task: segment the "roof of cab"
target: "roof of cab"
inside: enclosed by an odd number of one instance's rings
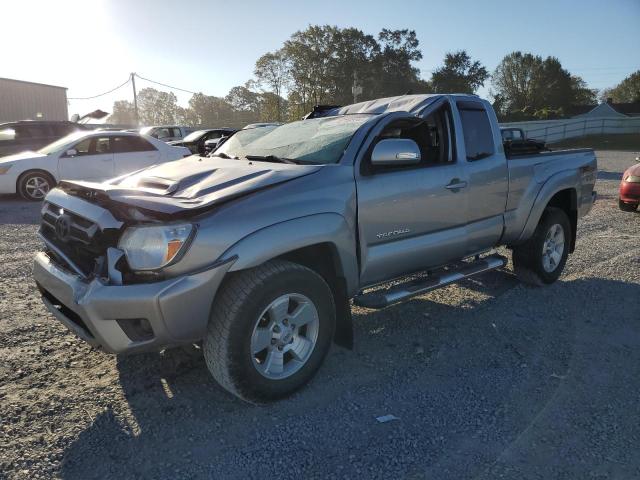
[[[437,99],[450,94],[413,94],[377,99],[358,103],[341,107],[338,107],[324,111],[318,116],[329,116],[355,114],[380,114],[398,111],[410,112],[412,113],[420,110]],[[479,100],[479,96],[468,94],[451,94],[450,96]]]

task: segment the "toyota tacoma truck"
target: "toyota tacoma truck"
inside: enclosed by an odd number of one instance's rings
[[[267,130],[255,129],[236,133],[210,157],[193,156],[138,171],[103,183],[62,182],[45,197],[39,234],[46,247],[36,255],[33,274],[45,305],[59,321],[87,342],[106,351],[119,354],[201,343],[207,366],[215,380],[232,394],[251,402],[265,402],[288,395],[311,380],[334,342],[347,348],[353,344],[351,304],[378,309],[474,275],[504,266],[507,260],[494,252],[499,245],[511,248],[515,271],[524,281],[541,286],[556,281],[575,246],[577,219],[589,212],[595,199],[596,159],[593,150],[584,149],[506,156],[497,119],[489,103],[473,95],[405,95],[341,107],[319,108],[301,120]]]

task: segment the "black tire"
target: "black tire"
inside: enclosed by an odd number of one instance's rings
[[[619,209],[626,212],[633,212],[637,210],[638,204],[636,204],[626,203],[621,200],[619,200]]]
[[[216,295],[203,347],[206,364],[214,379],[224,388],[241,399],[254,403],[268,402],[288,396],[309,382],[321,365],[330,347],[335,328],[335,307],[331,289],[320,275],[304,266],[286,261],[274,260],[252,269],[232,274]],[[261,315],[272,302],[282,296],[295,293],[306,296],[313,304],[318,314],[319,324],[316,343],[307,360],[296,372],[284,379],[269,379],[259,372],[254,363],[254,356],[251,352],[251,341],[253,330]]]
[[[525,283],[536,286],[553,283],[558,279],[562,272],[568,256],[572,235],[570,222],[565,212],[557,208],[549,207],[544,212],[531,238],[526,242],[513,248],[513,262],[515,272],[519,279]],[[554,225],[558,225],[562,228],[564,237],[564,247],[559,262],[555,263],[555,267],[551,272],[545,269],[543,261],[543,251],[545,240],[549,231]]]
[[[31,201],[42,201],[44,197],[55,185],[55,179],[48,173],[41,170],[34,170],[26,172],[19,177],[17,184],[17,191],[23,199]],[[31,188],[34,182],[45,182],[40,189]]]

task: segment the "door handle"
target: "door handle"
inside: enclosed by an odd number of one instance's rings
[[[451,180],[449,184],[445,186],[446,189],[451,190],[458,190],[466,187],[468,182],[464,181],[460,181],[459,179],[455,178]]]

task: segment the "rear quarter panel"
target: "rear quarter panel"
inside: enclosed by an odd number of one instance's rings
[[[505,232],[502,243],[515,244],[526,240],[533,232],[549,200],[558,192],[565,189],[576,189],[578,216],[586,213],[591,203],[591,195],[595,182],[597,162],[593,150],[585,149],[542,153],[530,156],[516,157],[508,160],[509,174],[509,192],[505,214]]]

